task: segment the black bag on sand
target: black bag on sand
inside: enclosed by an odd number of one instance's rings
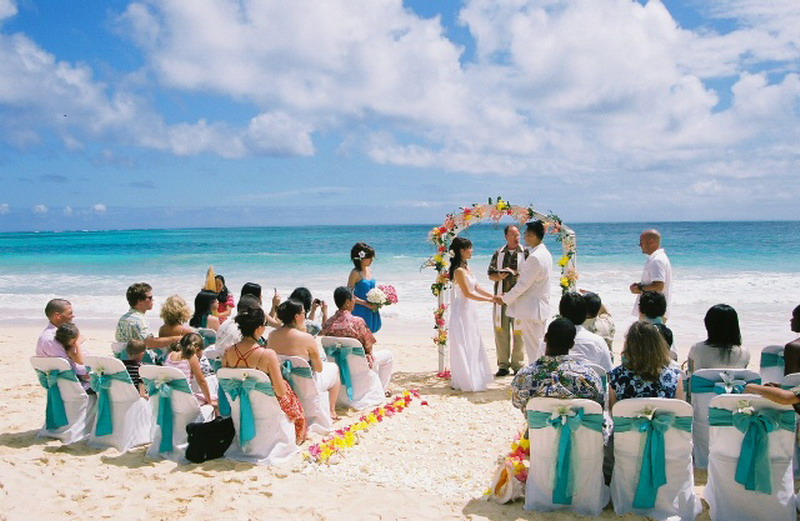
[[[185,455],[190,462],[197,463],[222,457],[232,442],[235,435],[235,429],[231,417],[216,417],[212,421],[189,423],[186,427],[188,438],[188,445]]]

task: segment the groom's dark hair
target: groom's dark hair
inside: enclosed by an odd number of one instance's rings
[[[535,221],[526,223],[526,233],[533,233],[541,240],[543,240],[545,233],[544,224],[540,219]]]

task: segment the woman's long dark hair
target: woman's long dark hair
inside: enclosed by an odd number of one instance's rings
[[[201,290],[195,298],[194,305],[194,313],[189,323],[193,327],[204,327],[202,325],[203,319],[212,313],[212,306],[215,301],[217,301],[217,293],[212,291],[205,290]]]
[[[361,271],[362,267],[362,260],[365,258],[375,258],[375,250],[369,244],[362,242],[357,242],[351,249],[351,259],[356,270]]]
[[[730,356],[730,352],[733,346],[737,346],[741,345],[741,336],[737,312],[731,306],[724,304],[717,304],[709,309],[705,316],[704,321],[708,336],[705,343],[710,346],[720,348],[726,356]]]
[[[451,252],[452,256],[450,260],[449,277],[452,282],[454,279],[454,274],[457,268],[464,266],[466,266],[466,262],[462,257],[461,251],[469,248],[472,246],[472,242],[468,239],[463,237],[455,237],[450,245],[449,251]]]
[[[229,297],[229,291],[226,285],[224,276],[220,275],[216,275],[214,278],[222,283],[222,290],[218,294],[217,299],[220,304],[223,304],[227,302]]]

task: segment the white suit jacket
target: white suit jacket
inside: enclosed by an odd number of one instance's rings
[[[550,279],[553,265],[552,256],[543,243],[531,249],[528,258],[519,265],[519,275],[516,285],[508,292],[504,294],[503,300],[507,305],[507,314],[515,319],[545,321],[550,318]]]

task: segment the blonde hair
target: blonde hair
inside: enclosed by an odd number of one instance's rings
[[[186,301],[178,295],[169,296],[161,307],[160,316],[167,325],[179,325],[187,322],[191,316],[191,312]]]
[[[658,380],[664,368],[668,366],[671,360],[668,346],[662,335],[656,326],[646,321],[638,321],[631,325],[626,335],[622,354],[627,356],[624,365],[644,380],[651,381]]]

